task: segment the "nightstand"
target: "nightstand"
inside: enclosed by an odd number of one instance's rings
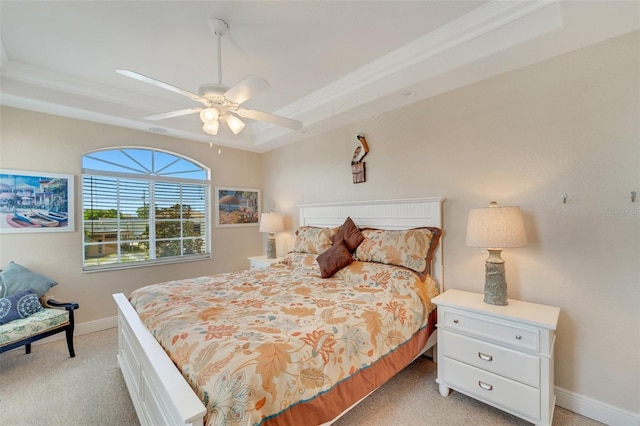
[[[257,269],[267,267],[276,263],[280,262],[283,258],[279,257],[272,259],[268,259],[266,255],[262,256],[254,256],[248,258],[250,263],[250,269]]]
[[[453,290],[449,290],[431,300],[437,305],[438,371],[437,381],[441,395],[449,396],[450,388],[536,424],[549,426],[552,422],[555,404],[554,383],[554,349],[555,335],[560,309],[555,307],[524,302],[510,299],[505,307],[484,303],[482,294]]]

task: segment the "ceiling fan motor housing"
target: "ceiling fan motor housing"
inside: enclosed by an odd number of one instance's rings
[[[201,86],[199,90],[199,95],[204,98],[210,101],[212,107],[215,103],[226,107],[229,107],[238,104],[234,104],[227,99],[224,95],[227,91],[229,87],[222,85],[212,83],[208,83]]]

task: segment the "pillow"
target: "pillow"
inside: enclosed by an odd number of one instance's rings
[[[332,246],[317,257],[317,261],[320,267],[321,275],[322,278],[330,278],[339,270],[352,263],[354,259],[347,247],[344,240],[340,240],[332,245]]]
[[[317,257],[320,255],[314,254],[289,252],[284,258],[282,262],[286,265],[293,267],[297,269],[305,269],[309,271],[314,274],[320,274],[319,266],[317,262]]]
[[[49,289],[57,284],[57,282],[43,275],[33,272],[27,268],[11,261],[5,269],[0,272],[0,278],[4,292],[1,296],[7,297],[31,288],[38,297],[42,297]]]
[[[303,226],[296,233],[297,235],[293,251],[299,253],[303,253],[320,254],[332,246],[332,236],[336,233],[338,228],[321,228],[317,227]]]
[[[359,229],[355,224],[349,216],[340,227],[337,233],[333,236],[332,240],[335,245],[340,239],[344,240],[346,246],[350,252],[354,252],[360,244],[364,239],[363,235]]]
[[[25,318],[35,313],[43,310],[37,295],[30,289],[22,291],[6,298],[0,298],[0,325],[5,324],[13,320]]]
[[[430,264],[441,233],[440,228],[424,227],[405,230],[392,230],[366,229],[362,230],[365,239],[358,247],[355,253],[357,260],[376,262],[406,267],[423,276],[428,273]]]

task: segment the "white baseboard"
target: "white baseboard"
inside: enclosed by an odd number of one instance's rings
[[[114,317],[104,318],[99,320],[77,324],[74,328],[74,335],[82,335],[117,327],[118,323],[118,316],[112,316]]]
[[[117,327],[118,321],[117,315],[113,317],[105,318],[93,321],[81,323],[76,323],[74,327],[74,336],[78,336]],[[65,333],[59,333],[32,343],[32,345],[37,345],[65,339]]]
[[[559,387],[555,387],[556,401],[556,405],[565,409],[608,425],[623,426],[640,426],[640,415],[626,411],[602,402],[575,393]],[[87,334],[111,328],[117,327],[118,318],[115,316],[94,321],[76,324],[74,332],[76,336]],[[64,333],[60,333],[33,343],[36,344],[45,343],[65,338]]]
[[[608,425],[623,426],[640,426],[640,415],[626,411],[602,402],[575,393],[559,387],[555,387],[556,401],[556,405],[568,410]]]

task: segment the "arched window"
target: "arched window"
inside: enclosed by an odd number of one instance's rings
[[[83,270],[100,270],[210,258],[210,170],[193,160],[169,152],[145,148],[126,147],[93,151],[82,156],[83,256]]]

